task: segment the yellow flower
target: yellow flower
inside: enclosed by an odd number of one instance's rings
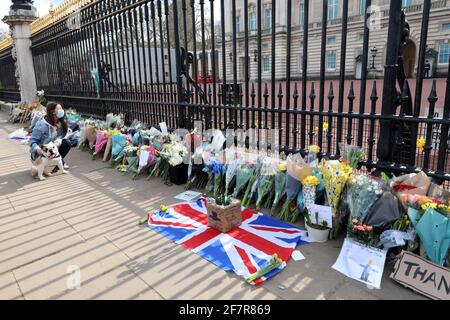
[[[323,124],[323,128],[324,130],[328,130],[329,126],[328,122],[324,122]]]
[[[322,150],[321,149],[319,146],[315,145],[312,145],[310,146],[309,147],[309,151],[313,153],[318,153]]]
[[[315,127],[315,131],[314,129],[316,136],[319,132],[319,127]]]
[[[164,212],[168,212],[169,210],[166,206],[161,204],[160,206],[160,210]]]
[[[422,150],[425,146],[426,145],[426,141],[425,138],[421,137],[417,139],[417,148]]]
[[[255,127],[258,128],[259,128],[259,122],[257,119],[255,122]]]
[[[313,176],[307,176],[302,182],[303,185],[306,186],[312,186],[314,187],[320,184],[320,180],[317,177]]]
[[[287,163],[285,162],[280,162],[277,167],[277,169],[279,172],[286,171],[287,169]]]
[[[119,130],[109,130],[108,133],[108,135],[113,136],[111,135],[118,134],[121,132]]]

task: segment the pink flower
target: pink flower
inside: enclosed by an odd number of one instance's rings
[[[367,226],[366,229],[367,231],[371,232],[373,229],[373,227],[371,226]]]

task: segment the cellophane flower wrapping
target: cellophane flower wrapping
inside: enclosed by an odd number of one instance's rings
[[[124,148],[127,142],[127,137],[126,139],[125,135],[119,133],[117,134],[112,135],[112,152],[111,154],[112,158],[116,158],[121,152]]]
[[[272,211],[271,209],[272,214],[275,212],[281,200],[284,196],[286,193],[286,179],[287,175],[286,168],[286,162],[284,162],[284,165],[278,166],[277,171],[275,178],[275,194],[274,199],[272,205]]]
[[[347,202],[349,207],[350,213],[350,220],[357,219],[363,221],[372,206],[381,196],[383,192],[382,184],[377,180],[373,178],[369,177],[365,175],[358,175],[352,178],[352,182],[348,190],[347,197]]]
[[[95,147],[95,153],[96,155],[101,153],[105,148],[108,141],[108,138],[109,136],[107,131],[99,130],[97,131],[97,135]]]
[[[286,190],[287,198],[283,206],[279,215],[278,215],[280,219],[287,221],[294,222],[297,218],[299,213],[295,206],[294,214],[290,214],[290,210],[292,202],[297,196],[301,190],[301,181],[311,174],[313,167],[308,164],[302,157],[300,153],[297,154],[289,155],[287,159],[287,167],[286,186]]]
[[[225,195],[228,195],[231,185],[233,181],[236,177],[236,175],[239,163],[239,160],[235,158],[234,158],[229,161],[226,167],[225,182]]]
[[[140,148],[139,157],[139,167],[137,171],[138,175],[139,174],[143,172],[147,169],[155,165],[157,161],[158,157],[159,154],[157,150],[151,146],[143,146]]]
[[[353,170],[350,166],[342,162],[335,160],[331,160],[324,163],[321,168],[323,176],[328,205],[332,208],[333,217],[336,217],[337,210],[341,194],[344,189],[349,178]]]
[[[252,200],[254,194],[257,188],[261,173],[262,161],[261,159],[257,159],[256,167],[254,172],[250,178],[248,182],[248,184],[242,200],[242,205],[245,206],[249,206]]]
[[[256,208],[257,210],[261,209],[261,205],[263,200],[273,188],[277,171],[276,167],[276,163],[272,159],[266,158],[261,168],[261,172],[260,177],[258,182],[257,193]]]
[[[225,185],[224,187],[225,171],[225,167],[224,163],[216,162],[213,169],[214,177],[214,189],[213,193],[214,197],[216,200],[222,197],[224,197],[224,191]]]
[[[343,143],[339,143],[339,147],[341,154],[341,160],[352,168],[355,169],[357,168],[359,163],[364,159],[365,155],[365,154],[364,150],[360,147],[347,144]]]
[[[254,173],[256,169],[256,164],[250,162],[246,162],[239,165],[236,171],[236,185],[233,193],[233,197],[236,198],[239,194],[247,185],[251,177]]]
[[[303,185],[302,190],[304,200],[306,209],[309,211],[307,212],[311,212],[312,204],[313,206],[315,202],[316,192],[316,187],[314,186],[307,185]]]

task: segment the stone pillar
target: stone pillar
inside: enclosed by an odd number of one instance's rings
[[[30,31],[30,24],[37,19],[37,13],[36,8],[28,4],[24,6],[14,4],[11,8],[9,15],[3,18],[3,21],[9,25],[11,30],[13,42],[12,54],[16,62],[16,77],[19,86],[21,97],[21,102],[27,102],[25,103],[35,102],[37,90],[31,46]]]

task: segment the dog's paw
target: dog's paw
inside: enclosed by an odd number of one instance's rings
[[[42,181],[46,180],[46,178],[44,177],[39,177],[39,180]]]
[[[70,172],[66,170],[64,170],[63,169],[62,174],[67,174]]]

